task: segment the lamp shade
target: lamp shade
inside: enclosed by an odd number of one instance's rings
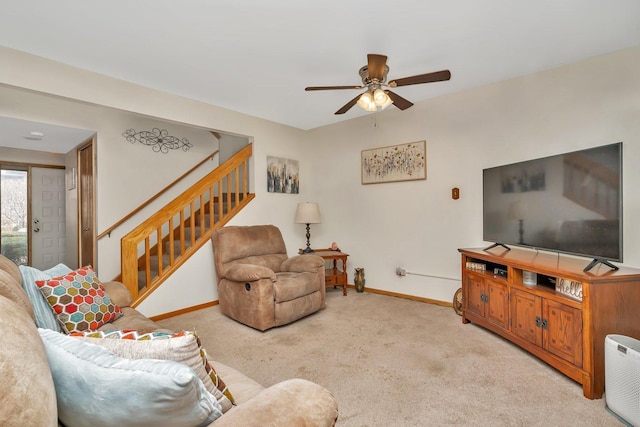
[[[521,219],[523,218],[525,213],[523,204],[521,200],[518,200],[511,202],[508,207],[508,210],[507,215],[509,220],[514,220]]]
[[[297,207],[295,219],[295,223],[310,224],[320,223],[320,213],[318,204],[314,202],[306,202],[302,203],[298,203]]]

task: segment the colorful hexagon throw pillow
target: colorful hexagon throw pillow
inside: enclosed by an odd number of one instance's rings
[[[36,284],[53,311],[64,331],[68,333],[76,331],[96,330],[105,324],[113,321],[123,315],[120,308],[113,303],[102,285],[91,265],[81,268],[66,275],[46,280],[37,280]]]

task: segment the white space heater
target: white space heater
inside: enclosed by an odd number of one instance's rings
[[[630,337],[619,335],[607,335],[605,339],[605,396],[607,409],[620,419],[624,423],[631,426],[640,426],[640,341]]]

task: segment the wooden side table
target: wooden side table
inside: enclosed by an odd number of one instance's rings
[[[325,269],[325,286],[343,286],[343,295],[347,296],[347,284],[348,280],[347,269],[347,259],[349,254],[339,251],[335,251],[328,248],[323,249],[316,249],[311,254],[322,257],[325,261],[329,261],[329,267]],[[342,260],[342,268],[340,269],[337,264],[338,260]],[[302,253],[301,249],[298,253]]]

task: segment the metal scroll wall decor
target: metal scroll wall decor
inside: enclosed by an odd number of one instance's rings
[[[169,135],[167,130],[163,129],[154,128],[150,131],[141,131],[137,132],[133,129],[129,129],[122,133],[126,140],[133,144],[137,142],[145,145],[152,146],[153,152],[161,152],[165,154],[172,150],[181,149],[184,151],[188,151],[193,145],[185,138],[180,139],[177,137]]]

